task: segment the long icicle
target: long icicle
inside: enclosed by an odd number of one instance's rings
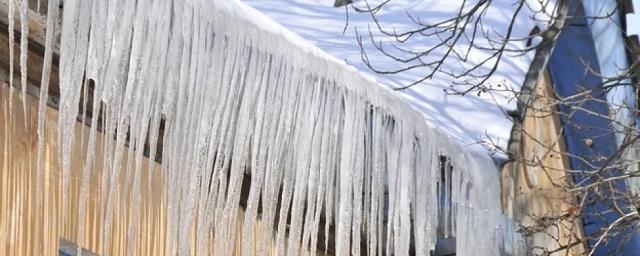
[[[45,134],[45,120],[48,97],[51,69],[53,53],[54,49],[53,45],[54,35],[58,18],[58,8],[49,8],[47,12],[47,22],[45,44],[45,52],[44,56],[39,97],[38,110],[37,133],[38,137],[36,167],[36,209],[42,213],[42,218],[36,218],[37,226],[44,227],[44,195],[43,193],[45,165],[44,158]],[[36,253],[44,253],[44,229],[41,232],[36,240]],[[48,6],[55,6],[58,0],[48,0]]]
[[[14,32],[15,24],[15,0],[8,0],[8,20],[9,54],[9,113],[10,117],[13,117],[13,104],[14,82],[14,72],[15,66],[14,68],[15,40],[15,30]],[[13,118],[10,119],[13,120]]]
[[[27,91],[27,77],[28,73],[27,66],[27,59],[29,51],[28,49],[29,29],[29,0],[22,0],[21,8],[20,12],[21,32],[20,39],[20,62],[21,84],[23,111],[25,118],[27,115],[27,97],[26,99]],[[25,127],[29,127],[26,124],[26,118],[25,119]]]

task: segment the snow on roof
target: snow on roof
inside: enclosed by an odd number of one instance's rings
[[[532,51],[524,55],[520,53],[508,53],[502,60],[497,71],[488,82],[489,86],[500,89],[509,88],[509,92],[505,91],[481,94],[452,95],[443,90],[451,89],[455,79],[441,74],[398,93],[408,100],[415,109],[422,113],[427,123],[444,131],[464,145],[471,145],[481,141],[491,141],[502,148],[506,146],[512,124],[507,117],[506,111],[515,108],[513,92],[519,90],[533,55]],[[373,26],[370,14],[349,10],[348,25],[345,30],[346,20],[346,8],[333,8],[333,1],[321,0],[246,0],[248,4],[267,15],[283,26],[335,57],[341,59],[361,72],[372,76],[380,83],[392,88],[400,87],[420,79],[431,70],[417,69],[393,75],[382,75],[371,71],[361,59],[360,48],[357,43],[356,31],[365,36],[363,43],[372,64],[381,69],[392,69],[400,67],[375,49],[371,41],[367,39],[368,27]],[[386,5],[377,15],[383,27],[400,31],[416,27],[407,13],[425,23],[435,22],[454,16],[462,1],[425,0],[421,1],[397,0]],[[493,2],[485,17],[483,29],[495,40],[499,40],[506,30],[515,7],[512,1]],[[513,38],[525,38],[537,23],[533,21],[531,9],[537,8],[530,4],[515,20]],[[457,72],[485,58],[487,53],[478,50],[471,53],[469,63],[449,62],[445,64],[445,68]],[[416,50],[423,49],[439,42],[438,38],[432,37],[421,41],[414,41],[409,47]],[[510,42],[508,47],[512,49],[521,49],[525,47],[524,41]],[[391,39],[373,31],[375,42],[382,40],[387,42]],[[464,41],[456,47],[463,50],[469,43]],[[541,21],[545,17],[535,17]]]
[[[360,93],[368,95],[370,101],[375,99],[385,101],[385,107],[395,110],[395,114],[400,114],[409,118],[419,118],[419,113],[412,111],[405,111],[411,107],[405,102],[396,100],[400,97],[387,87],[378,87],[373,90],[369,90],[366,86],[369,84],[377,84],[375,77],[368,74],[360,72],[356,67],[349,65],[334,55],[332,55],[312,42],[304,38],[287,28],[278,23],[264,13],[238,1],[220,0],[215,0],[213,3],[216,9],[234,17],[238,17],[241,21],[256,25],[262,31],[275,36],[281,36],[283,40],[296,46],[296,49],[286,49],[288,54],[299,53],[303,53],[315,57],[322,61],[326,61],[325,65],[335,65],[336,70],[342,70],[339,76],[350,76],[350,81],[359,81],[347,85],[350,89]],[[275,42],[272,41],[266,41],[267,44]],[[358,74],[358,76],[351,76],[354,74]],[[288,47],[284,45],[280,47]]]

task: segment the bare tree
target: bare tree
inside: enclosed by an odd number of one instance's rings
[[[386,0],[375,5],[363,0],[358,6],[352,5],[352,9],[358,12],[368,13],[371,18],[372,24],[364,35],[359,31],[358,42],[362,50],[362,60],[372,70],[381,74],[396,74],[417,69],[425,71],[423,77],[395,90],[404,90],[432,78],[437,74],[443,74],[451,77],[454,85],[466,85],[464,90],[453,89],[453,93],[464,94],[469,92],[489,89],[484,85],[495,73],[505,54],[525,54],[532,51],[537,52],[536,59],[544,60],[548,55],[555,39],[564,25],[569,1],[561,1],[555,6],[541,5],[537,15],[551,24],[543,30],[536,26],[527,37],[514,37],[514,29],[516,20],[526,9],[532,9],[529,5],[530,1],[522,0],[515,0],[513,11],[505,22],[508,26],[502,31],[496,31],[486,25],[486,21],[489,8],[496,3],[490,0],[471,1],[467,0],[462,1],[454,16],[432,23],[428,23],[417,17],[407,14],[414,25],[414,29],[399,31],[384,27],[376,14],[392,1]],[[370,62],[368,51],[363,47],[363,41],[368,37],[375,49],[391,61],[397,63],[397,68],[386,70],[377,67]],[[452,69],[444,67],[446,62],[470,64],[469,60],[470,54],[474,51],[483,51],[487,56],[463,69]],[[440,39],[436,43],[418,51],[405,46],[417,41],[422,41],[434,38]],[[374,32],[379,33],[393,39],[393,43],[385,44],[379,41],[375,41]],[[509,45],[514,42],[528,42],[527,48],[515,48]],[[537,37],[541,38],[541,43],[532,46],[531,42]],[[465,45],[463,50],[456,46]]]
[[[392,75],[419,69],[422,74],[420,78],[396,89],[402,90],[415,86],[422,86],[436,75],[450,77],[452,86],[447,92],[451,94],[462,95],[472,92],[477,93],[511,90],[517,102],[517,109],[505,113],[514,123],[508,148],[501,150],[516,164],[525,168],[534,168],[563,179],[554,183],[554,187],[568,196],[569,207],[561,212],[529,216],[534,222],[530,225],[522,225],[520,232],[527,237],[544,236],[559,243],[555,249],[529,244],[530,254],[549,255],[581,244],[588,248],[584,253],[590,255],[609,243],[607,254],[622,254],[626,243],[638,235],[640,202],[637,186],[640,175],[639,134],[637,123],[638,112],[636,103],[616,103],[606,99],[606,95],[621,87],[633,87],[637,95],[637,76],[640,65],[638,58],[631,61],[629,67],[620,67],[616,76],[608,76],[584,64],[584,73],[599,78],[599,84],[584,86],[577,84],[574,92],[570,94],[555,91],[545,96],[537,90],[559,38],[574,17],[569,14],[574,1],[512,0],[513,11],[503,22],[507,25],[504,31],[496,32],[486,27],[487,11],[497,1],[485,0],[462,0],[455,15],[433,22],[428,22],[410,13],[406,14],[413,24],[413,29],[401,31],[385,26],[379,13],[391,4],[391,0],[377,1],[364,0],[360,1],[337,1],[335,6],[343,6],[349,11],[367,13],[371,21],[368,31],[356,31],[363,62],[377,74]],[[533,58],[520,89],[515,91],[509,87],[497,88],[491,87],[489,82],[499,69],[506,54],[521,55],[532,54]],[[556,139],[542,140],[536,135],[528,133],[523,124],[526,119],[543,118],[556,115],[563,122]],[[527,11],[533,12],[534,22],[542,16],[548,26],[535,26],[526,37],[514,37],[514,27],[518,16]],[[569,131],[580,134],[585,153],[558,149],[557,144]],[[600,229],[567,239],[558,237],[558,229],[576,230],[580,223],[600,222]],[[615,150],[604,153],[596,151],[603,137],[618,139]],[[382,54],[386,61],[396,64],[390,69],[376,66],[371,58],[371,51]],[[591,127],[578,119],[579,114],[590,116],[610,124],[604,127]],[[561,169],[540,159],[551,156],[568,160],[572,164]],[[542,150],[536,154],[523,153],[522,142],[535,143]],[[590,20],[617,19],[620,9],[602,15],[586,17]],[[485,58],[471,63],[469,57],[473,51],[483,51]],[[417,51],[410,45],[424,41],[427,46]],[[456,69],[447,68],[445,63],[462,63]],[[515,41],[527,47],[510,47]],[[365,47],[365,40],[369,40],[374,49]],[[619,113],[624,113],[631,119],[622,120]],[[392,40],[381,41],[379,35]],[[630,44],[629,52],[638,44]],[[625,9],[629,4],[620,4]]]

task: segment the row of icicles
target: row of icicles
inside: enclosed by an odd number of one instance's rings
[[[313,255],[324,252],[339,255],[429,255],[435,247],[438,225],[438,192],[447,193],[454,203],[446,203],[444,234],[455,235],[465,229],[457,244],[487,255],[496,251],[499,206],[465,194],[473,178],[462,171],[481,173],[495,169],[490,159],[462,152],[447,137],[425,125],[414,110],[374,82],[325,57],[319,56],[241,15],[247,7],[238,1],[170,0],[66,0],[63,9],[48,8],[37,118],[37,142],[32,192],[34,231],[28,243],[31,252],[47,251],[47,242],[60,236],[101,255],[139,254],[248,255]],[[59,55],[60,100],[57,136],[48,137],[46,120],[52,59],[56,51],[56,32],[60,32]],[[9,41],[13,50],[14,13],[18,8],[22,22],[28,18],[28,1],[9,1]],[[20,71],[27,70],[28,23],[21,22]],[[442,154],[457,153],[449,160],[456,168],[444,187],[441,183]],[[478,194],[492,195],[497,191],[472,185]],[[47,151],[59,156],[59,165],[48,162]],[[26,90],[22,90],[23,113],[28,114]],[[27,73],[22,71],[20,88],[27,87]],[[59,172],[60,182],[52,181],[48,173]],[[474,218],[475,209],[491,213]],[[488,231],[486,235],[472,237],[467,233]],[[49,0],[47,6],[58,6],[58,0]],[[59,199],[50,203],[51,192]],[[78,113],[87,126],[78,122]],[[45,208],[54,205],[53,213]],[[465,226],[454,225],[464,220]]]

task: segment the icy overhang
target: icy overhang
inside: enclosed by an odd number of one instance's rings
[[[509,138],[509,134],[512,124],[505,112],[515,108],[514,93],[519,91],[532,58],[533,51],[525,54],[511,53],[505,56],[496,73],[488,82],[497,91],[479,96],[473,93],[464,96],[452,95],[442,90],[452,89],[453,79],[444,75],[438,75],[407,90],[397,92],[417,110],[430,125],[447,133],[456,141],[465,146],[484,141],[490,148],[494,146],[505,147]],[[348,23],[346,19],[346,7],[334,8],[332,1],[304,0],[285,1],[271,0],[249,0],[245,2],[264,13],[287,29],[307,40],[336,58],[343,60],[363,74],[367,74],[386,87],[397,88],[421,78],[428,70],[419,69],[392,75],[383,75],[373,72],[362,62],[360,48],[357,43],[356,30],[364,37],[363,43],[370,60],[378,67],[384,69],[392,69],[399,65],[375,50],[371,41],[367,39],[368,29],[374,26],[370,15],[349,9]],[[416,27],[407,13],[425,23],[433,22],[452,17],[462,1],[440,1],[436,0],[414,1],[390,1],[377,15],[382,26],[392,30],[402,31]],[[505,32],[514,7],[511,1],[492,2],[483,28],[497,41]],[[526,9],[515,18],[513,38],[526,38],[535,25],[545,26],[545,18],[531,13],[540,10],[539,1],[530,1]],[[470,57],[469,63],[448,63],[448,70],[460,71],[479,60],[487,54],[477,50]],[[407,46],[417,50],[439,43],[437,36],[429,39]],[[375,41],[387,43],[391,40],[372,29]],[[525,42],[511,42],[508,47],[512,49],[525,49]],[[461,41],[457,49],[465,49],[470,42]],[[531,20],[534,15],[538,22]]]

